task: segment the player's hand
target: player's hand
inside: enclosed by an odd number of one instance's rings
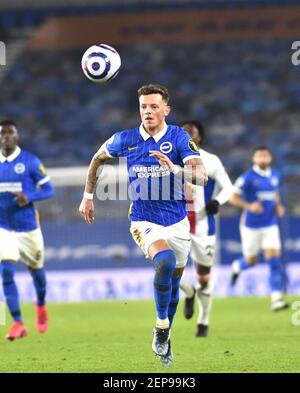
[[[276,206],[276,213],[278,217],[283,217],[285,214],[285,209],[283,205],[279,204],[277,205]]]
[[[211,200],[206,204],[205,209],[208,214],[217,214],[219,210],[220,203],[216,200],[214,199],[212,200]]]
[[[161,166],[165,168],[167,170],[171,172],[174,172],[175,168],[175,166],[171,160],[164,154],[158,151],[152,150],[150,150],[150,156],[152,156],[156,158]]]
[[[257,201],[255,202],[254,202],[250,204],[249,205],[248,210],[253,213],[255,214],[259,214],[263,212],[263,207],[261,203],[262,202]]]
[[[16,195],[15,199],[19,207],[23,207],[26,206],[29,202],[29,201],[26,196],[23,192],[16,192],[15,195]]]
[[[80,205],[79,210],[80,215],[84,218],[87,224],[92,224],[92,223],[94,220],[94,206],[93,201],[89,199],[83,198]]]

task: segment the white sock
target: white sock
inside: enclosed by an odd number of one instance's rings
[[[279,301],[277,300],[282,300],[283,296],[282,292],[280,291],[275,291],[271,293],[271,301],[274,302]]]
[[[169,319],[167,318],[162,320],[157,317],[156,322],[156,327],[161,329],[165,329],[169,328]]]
[[[209,323],[210,312],[212,304],[212,295],[213,287],[212,280],[210,279],[206,286],[203,288],[199,285],[200,286],[196,289],[197,299],[199,307],[199,313],[197,321],[197,324],[202,324],[207,326]]]
[[[184,292],[187,298],[191,298],[194,294],[194,288],[192,284],[189,281],[186,274],[185,270],[184,270],[180,283],[180,290],[181,288]]]
[[[238,260],[234,260],[232,263],[232,269],[233,273],[238,274],[240,273],[240,264]]]

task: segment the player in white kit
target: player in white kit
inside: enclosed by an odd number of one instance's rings
[[[200,154],[206,169],[208,177],[208,184],[203,188],[186,182],[186,198],[189,202],[189,214],[191,242],[191,250],[190,255],[196,268],[197,278],[197,284],[196,288],[190,283],[185,273],[182,278],[180,287],[185,293],[184,315],[188,319],[192,318],[194,311],[194,299],[197,297],[199,308],[199,315],[197,321],[197,326],[196,337],[205,337],[208,333],[209,317],[212,301],[212,294],[213,286],[210,272],[213,262],[215,253],[216,239],[215,220],[214,216],[218,213],[219,207],[227,202],[233,193],[233,186],[219,158],[215,155],[204,150],[199,146],[202,146],[205,132],[201,123],[197,121],[186,121],[180,124],[189,134],[200,149]]]

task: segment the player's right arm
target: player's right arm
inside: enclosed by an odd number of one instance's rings
[[[99,174],[99,171],[101,171],[104,163],[111,158],[100,148],[97,153],[93,157],[89,166],[87,176],[84,193],[79,209],[80,214],[85,220],[87,224],[91,224],[94,220],[94,210],[93,195],[97,181],[97,178]]]
[[[242,198],[243,193],[246,192],[249,185],[246,176],[240,176],[236,181],[234,185],[234,190],[232,195],[229,201],[233,206],[243,209],[247,210],[255,214],[258,214],[263,212],[263,208],[261,203],[259,201],[255,201],[250,203],[246,201],[246,200]]]
[[[87,224],[91,224],[94,220],[94,210],[93,195],[96,186],[97,180],[103,168],[104,163],[114,157],[120,156],[121,152],[121,142],[120,133],[118,133],[113,135],[110,139],[103,144],[93,157],[90,163],[88,170],[84,193],[79,209],[79,213],[85,220]]]

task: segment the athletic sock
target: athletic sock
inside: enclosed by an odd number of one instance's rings
[[[184,269],[184,271],[180,281],[180,289],[182,289],[185,294],[186,297],[189,298],[193,297],[194,293],[194,288],[192,284],[189,281],[186,273]]]
[[[46,291],[46,277],[45,270],[46,269],[42,268],[41,269],[35,270],[30,270],[31,275],[33,279],[34,286],[36,291],[37,299],[37,305],[42,307],[45,303]]]
[[[212,296],[213,286],[211,278],[205,286],[199,286],[196,290],[197,299],[199,308],[199,313],[197,321],[197,324],[202,324],[207,326],[209,324],[209,320],[210,312],[212,304]]]
[[[170,329],[171,327],[173,322],[174,316],[175,316],[179,300],[179,295],[180,281],[181,277],[178,277],[174,278],[173,276],[172,281],[172,291],[170,305],[169,303],[168,316],[170,325]]]
[[[273,294],[273,298],[277,300],[282,297],[279,295],[282,294],[284,281],[283,274],[282,265],[280,260],[279,257],[273,257],[267,260],[268,264],[269,262],[270,271],[269,282],[271,290]]]
[[[153,260],[155,264],[154,287],[154,295],[158,320],[157,323],[157,327],[165,326],[164,328],[168,327],[169,323],[168,316],[168,311],[172,293],[172,276],[175,268],[176,262],[175,254],[173,250],[167,249],[168,250],[161,251],[156,254]]]
[[[22,322],[22,318],[20,309],[19,298],[17,287],[14,278],[15,272],[15,268],[14,263],[8,261],[4,261],[1,263],[2,271],[2,276],[3,290],[7,305],[10,313],[12,317],[15,322]]]

